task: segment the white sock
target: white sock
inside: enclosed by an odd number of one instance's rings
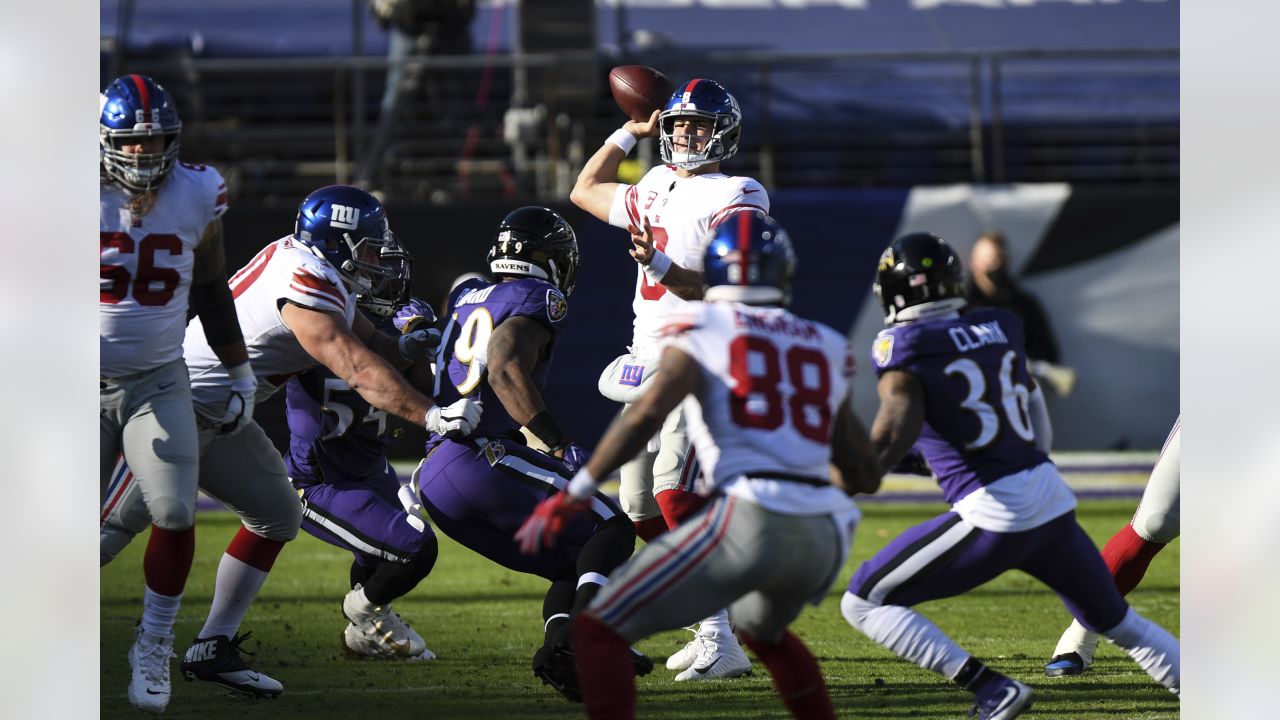
[[[1063,634],[1053,652],[1052,657],[1076,652],[1081,657],[1086,668],[1092,664],[1096,649],[1100,638],[1099,634],[1088,630],[1075,619]]]
[[[717,636],[722,639],[727,638],[732,638],[733,634],[728,615],[727,609],[723,609],[718,612],[702,620],[698,629],[698,634],[705,636]]]
[[[579,577],[576,588],[580,589],[587,584],[595,584],[601,587],[607,585],[608,579],[605,575],[595,572],[585,572]]]
[[[249,608],[267,578],[268,574],[224,553],[217,570],[214,594],[209,615],[198,637],[206,638],[216,635],[224,635],[230,638],[237,632]]]
[[[344,610],[349,602],[351,613],[360,617],[356,618],[362,621],[373,614],[377,606],[368,599],[363,586],[358,586],[348,593],[349,600],[344,599]]]
[[[182,593],[175,596],[160,595],[147,586],[144,591],[143,606],[143,614],[141,620],[141,625],[144,632],[157,637],[165,637],[173,634],[173,629],[180,606]]]
[[[1148,675],[1177,695],[1180,690],[1180,644],[1169,632],[1130,608],[1124,619],[1115,627],[1102,634],[1126,651]]]
[[[841,612],[850,625],[895,654],[924,668],[935,672],[950,680],[957,675],[970,655],[925,617],[910,608],[892,605],[876,605],[846,591],[841,601]]]

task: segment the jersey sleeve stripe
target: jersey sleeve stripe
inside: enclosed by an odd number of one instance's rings
[[[710,228],[714,229],[731,214],[742,210],[746,208],[750,208],[768,213],[762,206],[751,203],[737,203],[724,207],[713,215]]]
[[[638,194],[636,186],[631,186],[626,192],[624,205],[629,218],[632,224],[638,228],[642,227],[637,205],[637,198]]]
[[[243,268],[234,275],[229,281],[233,294],[233,298],[238,298],[263,272],[278,246],[278,243],[272,243],[261,251]]]
[[[308,307],[315,307],[318,309],[331,309],[338,312],[345,312],[345,302],[342,298],[333,296],[326,293],[318,292],[301,286],[296,283],[290,283],[290,289],[301,294],[321,301],[320,305],[308,305]],[[326,305],[331,307],[322,307]]]
[[[299,270],[294,272],[292,278],[292,282],[320,292],[331,294],[341,298],[344,294],[340,292],[334,283],[325,278],[315,276],[307,272]]]

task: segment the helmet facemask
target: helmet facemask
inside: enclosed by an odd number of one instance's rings
[[[137,192],[147,192],[158,188],[178,161],[181,122],[172,127],[162,128],[118,130],[100,126],[100,152],[102,168],[106,175],[127,189]],[[127,145],[134,145],[145,139],[162,136],[166,142],[163,151],[158,153],[125,153],[121,148]]]
[[[371,285],[368,291],[357,294],[357,302],[361,308],[380,318],[390,317],[401,307],[408,303],[411,297],[411,259],[398,240],[383,248],[380,253],[380,265],[385,274],[370,278]]]
[[[721,114],[685,109],[663,111],[659,117],[660,141],[660,155],[665,163],[687,170],[728,159],[736,153],[741,133],[741,127],[739,119],[729,114]],[[698,119],[710,121],[712,125],[712,135],[704,140],[703,146],[697,150],[691,147],[682,150],[676,147],[675,123],[678,118]],[[686,142],[693,143],[696,136],[689,135]]]

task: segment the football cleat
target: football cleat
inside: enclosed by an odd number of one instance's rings
[[[549,685],[568,700],[572,702],[581,702],[582,698],[579,679],[575,665],[574,653],[567,645],[561,644],[554,647],[545,645],[536,652],[533,661],[533,672],[545,685]]]
[[[975,704],[969,713],[970,717],[976,717],[980,720],[1011,720],[1032,706],[1032,689],[1023,683],[1004,676],[1000,676],[983,685],[978,691]]]
[[[695,661],[686,669],[674,677],[675,681],[682,681],[737,677],[752,674],[752,664],[744,651],[733,635],[723,636],[717,632],[701,636],[701,645]]]
[[[645,676],[652,672],[654,668],[654,663],[649,657],[634,647],[629,648],[633,664],[633,668],[636,676],[641,677]]]
[[[230,690],[252,697],[276,698],[283,690],[282,684],[274,679],[249,667],[241,657],[241,643],[251,637],[251,632],[231,638],[221,635],[195,639],[184,655],[180,668],[186,681],[201,680],[220,685]]]
[[[1076,676],[1083,674],[1087,666],[1079,653],[1072,652],[1055,656],[1044,667],[1044,674],[1049,677]]]
[[[689,628],[694,634],[694,638],[688,642],[685,646],[668,658],[666,662],[666,669],[674,671],[682,671],[688,668],[695,662],[702,647],[702,642],[701,637],[698,633],[696,628]]]
[[[357,592],[362,586],[358,584],[343,600],[343,613],[350,622],[341,635],[344,653],[350,656],[396,659],[432,660],[437,656],[426,647],[423,638],[396,613],[392,611],[390,605],[360,607],[363,603],[358,597]]]
[[[164,711],[169,701],[171,692],[169,658],[176,656],[173,650],[173,636],[156,636],[145,632],[139,624],[135,631],[135,641],[128,654],[132,675],[128,690],[129,701],[136,708],[143,711],[158,714]]]

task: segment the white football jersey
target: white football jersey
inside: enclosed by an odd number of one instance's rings
[[[756,209],[769,212],[769,200],[765,189],[754,179],[714,173],[681,178],[672,166],[660,165],[653,168],[635,186],[621,184],[616,192],[610,212],[610,224],[625,229],[630,224],[643,229],[643,219],[647,217],[652,227],[655,247],[669,255],[674,262],[687,269],[702,271],[704,253],[715,225],[727,215],[738,210]],[[685,303],[659,283],[652,283],[637,265],[637,283],[633,301],[634,321],[632,346],[643,350],[655,347],[668,314]]]
[[[114,184],[102,184],[100,194],[100,375],[116,377],[153,369],[181,357],[195,257],[194,252],[210,223],[227,210],[227,195],[224,180],[213,167],[178,163],[156,192],[154,204],[144,215],[135,218],[129,208],[131,195]]]
[[[832,433],[837,411],[848,394],[854,356],[847,337],[824,325],[798,317],[784,309],[723,302],[690,302],[673,314],[664,330],[664,347],[676,346],[698,362],[703,373],[698,392],[683,401],[689,436],[703,469],[703,482],[724,493],[742,496],[772,511],[796,516],[848,511],[856,507],[843,491],[828,483]],[[775,479],[790,477],[800,482]]]
[[[287,236],[268,245],[229,280],[245,344],[258,384],[255,401],[260,404],[286,383],[289,378],[319,364],[303,348],[293,333],[282,320],[280,309],[286,301],[312,309],[337,313],[343,316],[348,327],[352,324],[356,310],[355,296],[342,281],[337,271],[328,262]],[[196,410],[209,418],[221,419],[230,387],[229,375],[207,342],[201,322],[196,318],[187,328],[184,350]]]

